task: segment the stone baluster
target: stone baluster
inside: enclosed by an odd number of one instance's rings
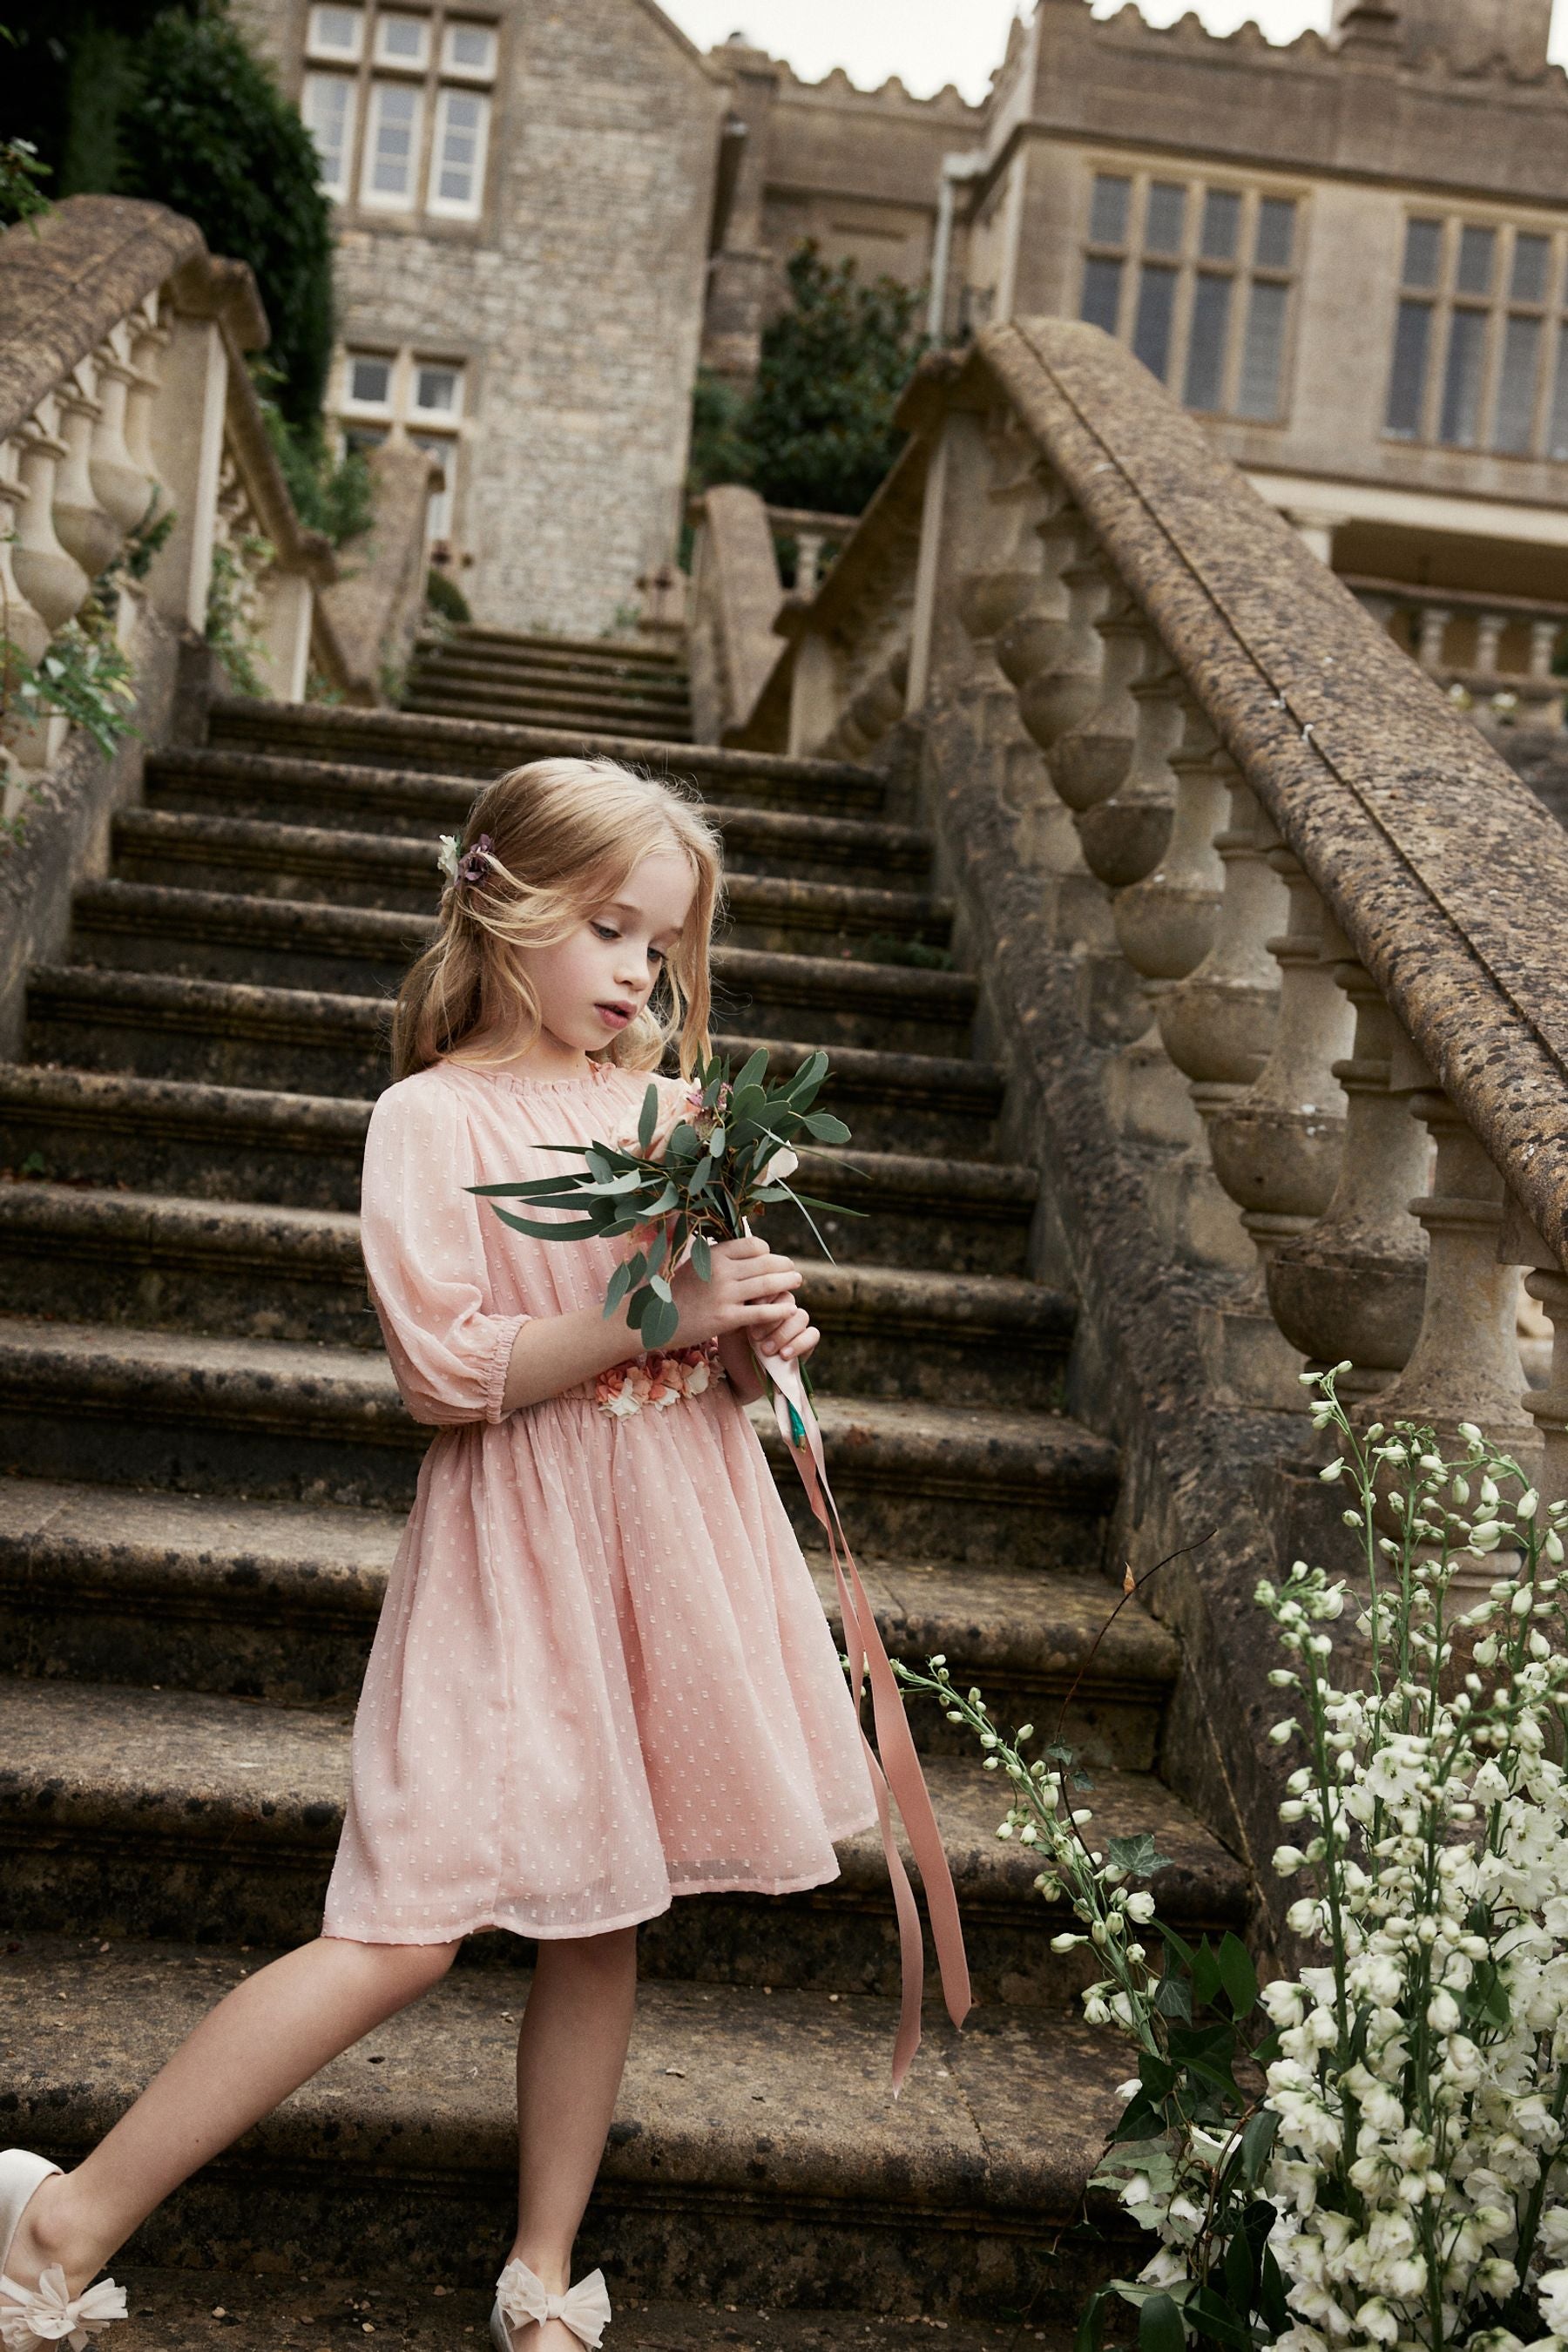
[[[1390,1090],[1408,1097],[1412,1114],[1427,1127],[1436,1148],[1429,1191],[1409,1204],[1428,1236],[1427,1267],[1420,1326],[1407,1361],[1394,1381],[1356,1410],[1359,1419],[1408,1420],[1434,1427],[1444,1443],[1454,1444],[1459,1423],[1474,1423],[1528,1465],[1539,1466],[1541,1446],[1534,1424],[1520,1402],[1524,1386],[1517,1337],[1520,1257],[1500,1263],[1506,1194],[1504,1181],[1461,1115],[1436,1082],[1412,1042],[1399,1030],[1394,1042]]]
[[[1101,701],[1106,649],[1096,624],[1114,592],[1112,578],[1094,547],[1086,526],[1075,510],[1065,509],[1039,529],[1049,576],[1053,572],[1067,594],[1066,613],[1043,624],[1037,616],[1025,616],[998,637],[997,657],[1018,688],[1019,714],[1027,731],[1048,757],[1058,741],[1087,719]]]
[[[99,505],[110,515],[124,537],[137,530],[146,517],[154,492],[147,470],[138,466],[125,440],[127,397],[134,374],[128,357],[129,331],[121,325],[94,354],[100,412],[94,425],[89,468],[92,490]]]
[[[820,575],[821,557],[826,535],[821,531],[801,529],[796,535],[796,554],[794,590],[795,596],[809,601],[815,594]]]
[[[1333,1074],[1347,1097],[1344,1143],[1335,1191],[1321,1219],[1272,1253],[1265,1271],[1269,1305],[1287,1340],[1317,1370],[1349,1360],[1353,1370],[1341,1376],[1338,1391],[1349,1405],[1384,1388],[1407,1361],[1420,1328],[1426,1273],[1426,1236],[1410,1213],[1411,1197],[1426,1192],[1432,1147],[1426,1132],[1409,1115],[1406,1097],[1389,1092],[1398,1024],[1375,983],[1330,917],[1325,921],[1324,955],[1354,1011],[1355,1029],[1350,1055],[1333,1064]]]
[[[1043,574],[1032,530],[1042,515],[1061,503],[1062,495],[1042,466],[1037,448],[1005,419],[993,426],[986,436],[991,477],[983,494],[987,519],[982,562],[961,572],[954,584],[954,599],[961,623],[973,647],[983,679],[988,666],[994,672],[999,635],[1026,609],[1049,610],[1054,579],[1048,569]],[[1054,602],[1065,612],[1066,593],[1058,590]]]
[[[1444,667],[1445,644],[1447,626],[1453,616],[1448,608],[1428,604],[1421,609],[1418,622],[1417,659],[1424,669],[1436,672]]]
[[[1554,675],[1552,666],[1563,625],[1558,619],[1538,619],[1531,624],[1528,674],[1531,680],[1550,682]]]
[[[54,520],[58,538],[91,580],[96,580],[120,550],[123,538],[118,524],[100,502],[92,484],[90,467],[93,436],[101,414],[101,404],[96,394],[96,372],[90,360],[80,362],[59,388],[60,432],[67,453],[60,465],[55,487]]]
[[[1107,627],[1109,673],[1111,656],[1124,661],[1129,640],[1138,655],[1140,667],[1124,692],[1133,725],[1130,755],[1119,782],[1078,813],[1077,824],[1087,865],[1110,890],[1119,893],[1142,881],[1158,866],[1171,841],[1175,790],[1171,757],[1183,735],[1184,689],[1163,646],[1142,625],[1121,616],[1113,641]],[[1058,776],[1058,761],[1052,758],[1052,776]]]
[[[1507,616],[1500,613],[1481,613],[1477,616],[1475,668],[1484,677],[1491,677],[1498,674],[1500,644],[1507,624]]]
[[[168,489],[160,474],[153,448],[153,419],[160,388],[162,357],[172,341],[171,331],[156,316],[156,297],[150,297],[145,312],[136,314],[130,322],[132,377],[127,388],[125,438],[133,463],[146,478],[149,490],[144,520],[154,522],[171,503]]]
[[[1190,973],[1156,993],[1156,1024],[1170,1059],[1189,1082],[1190,1097],[1205,1131],[1202,1150],[1168,1174],[1161,1223],[1182,1254],[1205,1264],[1249,1270],[1256,1259],[1250,1241],[1214,1171],[1206,1134],[1209,1120],[1257,1078],[1271,1049],[1279,1003],[1279,971],[1267,949],[1283,910],[1282,885],[1267,860],[1278,838],[1247,783],[1215,747],[1209,780],[1223,785],[1227,820],[1212,840],[1222,879],[1212,943]],[[1185,914],[1195,934],[1206,917],[1201,881],[1196,874],[1184,908],[1178,903],[1175,937],[1182,939]],[[1187,771],[1201,807],[1201,736],[1193,747],[1194,766]]]
[[[1523,1289],[1545,1312],[1552,1335],[1550,1371],[1544,1387],[1523,1391],[1521,1400],[1541,1439],[1540,1490],[1546,1503],[1568,1498],[1568,1275],[1512,1193],[1506,1197],[1498,1253],[1500,1265],[1526,1266]]]
[[[1086,840],[1083,816],[1117,791],[1126,778],[1134,754],[1138,711],[1131,694],[1132,683],[1147,667],[1150,640],[1146,623],[1130,595],[1114,578],[1101,571],[1098,583],[1103,590],[1103,609],[1092,625],[1102,646],[1098,666],[1099,694],[1083,717],[1054,739],[1046,753],[1047,766],[1058,793],[1077,818],[1080,840]],[[1052,659],[1071,645],[1067,633],[1053,642]],[[1061,576],[1066,586],[1077,566],[1068,564]],[[1032,689],[1037,672],[1023,681]]]
[[[1303,1409],[1300,1356],[1286,1340],[1268,1307],[1265,1273],[1274,1251],[1323,1214],[1332,1195],[1343,1151],[1343,1097],[1331,1066],[1350,1042],[1351,1009],[1334,986],[1331,967],[1322,960],[1323,910],[1315,887],[1290,851],[1278,841],[1267,852],[1268,863],[1287,887],[1285,929],[1266,942],[1281,972],[1278,1015],[1270,1053],[1253,1085],[1217,1106],[1208,1119],[1208,1139],[1219,1183],[1237,1203],[1258,1255],[1258,1265],[1236,1300],[1212,1311],[1205,1339],[1220,1390],[1239,1402],[1290,1411]]]
[[[53,509],[58,467],[68,449],[55,429],[58,405],[51,394],[18,430],[18,474],[27,496],[17,519],[17,538],[13,552],[13,572],[24,594],[47,625],[52,635],[76,615],[89,591],[89,575],[61,544],[54,530]]]
[[[29,498],[17,472],[18,443],[13,439],[0,446],[0,635],[26,662],[37,664],[49,642],[51,630],[23,593],[14,568],[14,549],[19,535],[19,521]]]

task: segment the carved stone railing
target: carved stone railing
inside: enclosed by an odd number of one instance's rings
[[[727,484],[691,499],[687,514],[693,534],[689,593],[686,604],[686,631],[692,685],[693,716],[699,739],[722,744],[739,732],[758,742],[759,730],[784,743],[790,722],[772,702],[764,714],[758,707],[781,658],[777,635],[787,630],[793,612],[817,596],[825,577],[824,554],[834,556],[859,528],[852,518],[766,505],[754,490]],[[794,583],[786,593],[779,568],[779,547],[786,542],[794,548]]]
[[[142,582],[119,582],[118,630],[128,646],[142,609],[178,627],[206,630],[216,548],[226,548],[244,576],[237,598],[261,684],[275,699],[300,699],[310,663],[335,683],[341,666],[335,644],[315,609],[315,590],[335,576],[331,546],[299,525],[243,361],[268,334],[248,269],[208,255],[195,226],[155,205],[102,197],[77,197],[0,238],[0,627],[24,658],[36,664],[56,635],[84,608],[94,582],[139,535],[166,522],[165,537]],[[57,719],[17,733],[10,754],[22,767],[47,768],[60,752],[65,722]]]
[[[1568,640],[1568,607],[1547,601],[1479,594],[1469,591],[1416,587],[1371,578],[1347,577],[1346,582],[1363,606],[1459,705],[1500,723],[1535,729],[1561,729],[1568,683],[1554,667]]]
[[[810,600],[840,549],[857,529],[857,518],[806,509],[797,509],[768,504],[766,513],[777,557],[792,554],[793,562],[781,564],[781,572],[790,572],[790,593],[802,600]]]
[[[977,1044],[1010,1070],[1004,1150],[1034,1157],[1043,1178],[1034,1266],[1083,1302],[1068,1387],[1072,1409],[1120,1439],[1125,1467],[1117,1545],[1139,1569],[1184,1545],[1199,1548],[1161,1578],[1153,1603],[1184,1630],[1193,1668],[1167,1765],[1261,1859],[1275,1834],[1272,1774],[1258,1732],[1271,1717],[1249,1589],[1264,1565],[1304,1549],[1351,1569],[1298,1377],[1305,1367],[1349,1361],[1343,1390],[1363,1418],[1478,1423],[1513,1448],[1550,1497],[1568,1490],[1568,993],[1555,909],[1568,900],[1568,838],[1479,734],[1117,343],[1080,324],[1025,320],[984,331],[967,357],[926,362],[900,413],[912,440],[815,601],[795,614],[748,739],[811,752],[865,747],[897,776],[917,769],[963,958],[982,983]],[[1521,1268],[1556,1336],[1549,1385],[1529,1390],[1520,1354]]]

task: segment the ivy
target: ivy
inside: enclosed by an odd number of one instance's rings
[[[258,665],[264,657],[264,646],[251,610],[256,580],[276,555],[271,542],[258,534],[245,534],[235,546],[219,541],[214,544],[207,604],[205,640],[216,651],[237,693],[264,699],[268,692]]]

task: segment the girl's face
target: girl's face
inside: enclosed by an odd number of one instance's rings
[[[650,853],[638,861],[611,898],[594,905],[567,936],[548,947],[526,950],[526,968],[537,997],[544,1032],[564,1045],[585,1053],[602,1048],[646,1007],[668,958],[677,946],[696,891],[696,877],[686,857],[673,849]]]

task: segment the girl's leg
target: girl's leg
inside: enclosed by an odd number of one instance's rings
[[[234,1988],[195,2028],[122,2117],[74,2171],[47,2179],[30,2199],[14,2239],[6,2273],[29,2287],[51,2263],[62,2265],[70,2293],[79,2293],[171,2190],[266,2115],[329,2061],[432,1986],[447,1969],[459,1946],[379,1945],[322,1937],[272,1961]]]
[[[535,2273],[551,2293],[565,2292],[574,2242],[601,2160],[624,2068],[636,1996],[637,1930],[630,1928],[589,1937],[542,1941],[518,2044],[517,2076],[520,2147],[519,2222],[511,2253]],[[577,2339],[561,2322],[513,2329],[516,2352],[582,2352]]]

